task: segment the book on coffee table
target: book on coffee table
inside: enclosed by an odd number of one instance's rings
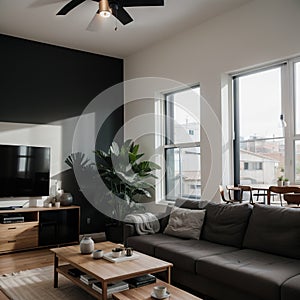
[[[97,282],[97,279],[96,279],[91,276],[87,274],[82,274],[84,275],[80,275],[80,280],[86,284],[89,285],[94,284],[92,283]]]
[[[150,274],[146,274],[146,275],[139,276],[137,277],[131,278],[125,281],[132,287],[138,287],[153,283],[157,282],[156,281],[156,277],[154,275]]]
[[[68,270],[68,274],[69,274],[74,277],[80,277],[81,275],[85,275],[85,273],[76,268],[72,268]]]
[[[117,282],[113,282],[108,284],[107,287],[107,292],[108,296],[112,294],[112,293],[124,291],[129,289],[129,284],[124,281],[119,281]],[[92,284],[92,288],[101,294],[102,294],[102,286],[101,282],[97,282],[99,281],[96,282]]]

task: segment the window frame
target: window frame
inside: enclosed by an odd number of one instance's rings
[[[300,132],[296,134],[296,89],[295,78],[296,68],[295,70],[296,63],[300,63],[300,56],[292,59],[281,61],[277,63],[247,70],[239,73],[231,74],[232,84],[232,94],[233,116],[233,122],[232,126],[233,130],[233,181],[235,185],[240,184],[240,133],[239,110],[240,110],[238,97],[239,89],[239,83],[237,79],[240,77],[245,76],[279,67],[281,67],[281,111],[284,116],[287,123],[287,127],[284,130],[283,138],[285,143],[285,175],[292,183],[299,184],[300,180],[296,181],[296,141],[300,142]],[[300,103],[297,104],[300,108]]]
[[[292,100],[292,105],[293,109],[292,116],[291,116],[293,121],[292,126],[292,131],[290,145],[291,143],[292,155],[293,159],[289,161],[290,165],[294,166],[293,167],[293,174],[292,172],[294,182],[299,185],[300,181],[300,175],[298,182],[296,179],[296,170],[297,166],[296,161],[296,142],[300,143],[300,130],[298,134],[297,131],[297,126],[296,121],[297,123],[296,98],[296,64],[299,63],[300,65],[300,57],[292,58],[289,62],[289,66],[290,86],[289,84],[290,97]],[[299,97],[298,109],[300,109],[300,94]],[[299,84],[299,94],[300,92],[300,82]],[[300,119],[300,112],[298,116]]]
[[[201,145],[200,147],[201,139],[201,123],[199,123],[199,141],[195,142],[181,142],[171,143],[168,139],[168,126],[172,127],[169,132],[171,132],[171,135],[174,134],[174,129],[168,120],[174,118],[174,113],[174,109],[169,109],[172,102],[167,98],[179,93],[198,88],[199,90],[199,104],[201,104],[200,98],[201,96],[200,84],[194,84],[187,87],[177,89],[167,93],[162,94],[164,99],[163,110],[163,118],[164,118],[163,122],[165,137],[163,143],[163,149],[164,161],[167,162],[167,154],[166,152],[170,149],[178,149],[180,154],[183,149],[188,148],[199,147],[200,155],[201,156]],[[164,200],[168,202],[174,203],[176,199],[168,198],[167,193],[168,189],[167,188],[167,177],[166,166],[165,169],[165,174],[164,181],[163,196]],[[182,181],[180,184],[180,197],[182,197]],[[171,110],[173,113],[169,114],[167,113]],[[200,158],[200,163],[202,162]],[[200,109],[201,112],[201,106]],[[200,111],[199,114],[200,117]]]

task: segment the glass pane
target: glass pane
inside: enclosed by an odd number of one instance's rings
[[[241,184],[251,184],[255,183],[264,184],[271,184],[276,183],[278,176],[284,176],[285,146],[283,137],[282,139],[258,140],[248,141],[240,143],[240,180]]]
[[[261,184],[274,184],[279,176],[284,175],[285,150],[284,135],[284,129],[280,123],[281,107],[281,67],[272,69],[245,76],[239,78],[239,101],[240,109],[239,113],[240,121],[240,184],[247,184],[258,183]]]
[[[166,116],[167,114],[166,122],[167,144],[187,143],[192,142],[200,142],[200,88],[198,87],[196,88],[190,89],[168,95],[166,98]]]
[[[253,74],[240,77],[239,80],[240,119],[240,141],[251,139],[264,138],[283,137],[283,130],[280,128],[279,123],[281,111],[281,67]]]
[[[176,149],[167,149],[165,153],[166,157],[166,198],[169,200],[174,200],[174,201],[179,197],[180,197],[181,192],[180,179],[180,172],[179,153],[179,149],[175,148]]]
[[[166,149],[166,192],[168,200],[175,200],[180,197],[196,199],[200,199],[201,193],[201,176],[200,153],[200,147],[194,147],[190,148],[184,148]]]
[[[201,193],[201,175],[200,152],[200,147],[194,147],[192,148],[187,148],[181,149],[182,174],[182,196],[185,198],[200,199]]]
[[[295,65],[295,83],[294,81],[295,87],[295,99],[296,117],[296,134],[300,134],[300,62],[297,62]]]
[[[295,144],[295,180],[298,184],[300,181],[300,141],[296,141]]]

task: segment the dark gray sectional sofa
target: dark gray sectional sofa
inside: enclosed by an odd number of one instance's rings
[[[196,201],[176,202],[176,206],[192,209],[206,209],[206,215],[199,240],[191,239],[184,239],[164,234],[164,229],[168,221],[168,215],[160,219],[161,227],[160,232],[152,235],[136,236],[133,224],[126,224],[127,244],[137,250],[147,254],[173,263],[172,281],[203,295],[219,300],[300,300],[300,209],[287,208],[262,205],[249,206],[248,204],[240,204],[234,205],[209,203],[205,206],[202,202]]]

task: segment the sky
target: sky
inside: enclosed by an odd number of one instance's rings
[[[278,68],[240,77],[239,82],[240,115],[240,136],[245,139],[247,139],[251,136],[264,137],[278,137],[283,135],[283,130],[279,127],[281,110],[281,68]]]

